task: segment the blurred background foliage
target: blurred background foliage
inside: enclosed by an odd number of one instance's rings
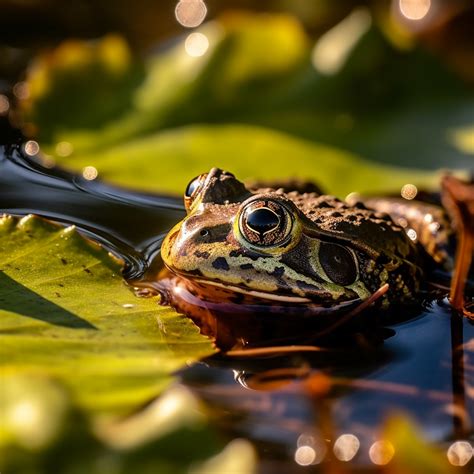
[[[0,128],[8,121],[30,140],[25,150],[51,166],[59,164],[92,179],[98,177],[120,185],[148,191],[181,193],[190,178],[214,166],[222,166],[244,178],[304,177],[316,180],[324,189],[342,196],[349,192],[393,192],[409,181],[425,187],[436,187],[440,168],[472,169],[474,149],[474,35],[474,6],[470,0],[441,1],[299,0],[206,0],[207,17],[192,28],[185,28],[175,18],[176,1],[74,0],[65,3],[59,0],[0,0]],[[253,472],[256,468],[255,452],[247,441],[232,441],[225,449],[193,395],[178,385],[144,406],[142,397],[129,409],[130,417],[104,421],[90,416],[64,382],[48,377],[36,366],[35,377],[2,377],[0,447],[2,472],[195,472]],[[396,444],[397,456],[383,472],[449,472],[444,453],[423,443],[414,428],[404,418],[395,418],[381,431]],[[178,360],[172,359],[163,376],[167,381]],[[156,387],[156,379],[145,390]],[[59,344],[65,342],[59,330]]]
[[[72,2],[71,12],[65,12],[54,2],[18,2],[1,0],[7,45],[3,68],[12,71],[22,62],[24,68],[13,80],[23,79],[15,92],[18,106],[11,111],[11,120],[40,145],[47,158],[80,172],[86,165],[96,168],[100,177],[122,185],[154,191],[181,192],[189,177],[216,165],[231,169],[242,178],[300,176],[314,179],[329,191],[340,195],[352,191],[394,191],[408,180],[430,187],[437,182],[439,168],[468,168],[472,166],[474,109],[471,36],[467,27],[474,16],[470,2],[424,2],[426,14],[416,22],[406,16],[421,13],[400,10],[397,2],[304,2],[259,2],[258,7],[245,1],[207,3],[207,22],[188,30],[175,21],[174,2],[139,2],[132,7],[126,2]],[[7,35],[22,18],[25,35]],[[272,167],[264,166],[271,155]]]

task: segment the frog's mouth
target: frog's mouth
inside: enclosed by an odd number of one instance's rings
[[[245,295],[256,298],[281,303],[304,304],[313,302],[313,300],[305,297],[275,294],[273,293],[245,288],[230,284],[225,284],[211,280],[195,279],[196,282],[203,285],[208,285],[223,289],[232,292]]]
[[[219,303],[250,304],[274,306],[290,306],[306,308],[310,306],[314,308],[318,307],[328,309],[336,309],[359,304],[364,300],[355,294],[353,298],[345,298],[335,299],[325,291],[318,292],[314,290],[310,297],[301,296],[285,293],[278,293],[267,291],[254,289],[241,285],[208,279],[202,276],[198,276],[172,270],[168,266],[168,270],[184,284],[194,294],[204,300],[218,304]]]

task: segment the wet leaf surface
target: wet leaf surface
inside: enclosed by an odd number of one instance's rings
[[[98,169],[101,178],[117,184],[143,190],[182,193],[190,179],[217,166],[230,171],[242,179],[261,178],[267,181],[283,177],[290,178],[298,177],[311,179],[329,192],[344,196],[350,192],[397,192],[406,182],[414,182],[423,187],[436,187],[440,177],[439,173],[409,170],[387,165],[375,165],[353,154],[266,128],[241,125],[190,126],[162,132],[129,142],[97,153],[74,157],[62,161],[63,165],[80,168],[92,165]]]
[[[65,229],[34,217],[20,219],[4,217],[0,220],[0,313],[2,374],[37,373],[57,378],[71,390],[74,399],[81,407],[98,414],[124,414],[155,396],[170,383],[172,372],[187,362],[213,352],[209,342],[188,319],[178,315],[168,308],[158,306],[156,298],[137,298],[125,284],[121,275],[121,264],[100,247],[87,241],[72,228]]]

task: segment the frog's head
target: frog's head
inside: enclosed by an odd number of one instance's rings
[[[350,206],[330,196],[317,196],[313,194],[283,193],[283,190],[265,189],[253,192],[248,189],[230,173],[215,168],[191,181],[185,192],[186,217],[171,230],[163,242],[162,255],[166,266],[175,274],[198,286],[201,290],[221,288],[240,296],[244,295],[264,301],[296,304],[314,302],[326,305],[366,298],[387,282],[391,287],[384,300],[411,298],[417,289],[420,269],[412,261],[416,255],[416,249],[401,227],[395,225],[388,216],[375,213],[361,205]]]

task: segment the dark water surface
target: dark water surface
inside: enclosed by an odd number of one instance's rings
[[[314,457],[313,463],[326,462],[334,457],[334,445],[338,439],[339,453],[350,452],[340,436],[348,433],[359,440],[360,448],[350,465],[366,466],[373,465],[369,455],[370,448],[379,438],[379,428],[391,413],[405,413],[421,427],[427,439],[442,445],[446,450],[456,440],[472,438],[470,420],[474,419],[474,356],[474,326],[466,319],[452,313],[446,300],[430,303],[416,315],[402,323],[388,325],[371,332],[352,336],[337,348],[310,355],[301,353],[264,359],[242,360],[215,356],[180,372],[180,379],[209,406],[212,421],[231,437],[241,436],[252,440],[258,448],[262,472],[290,472],[308,469],[296,464],[295,457],[301,462]],[[56,169],[46,169],[36,159],[24,157],[20,146],[9,146],[0,153],[0,212],[22,215],[33,213],[61,223],[74,224],[87,235],[126,260],[126,277],[138,278],[152,260],[156,261],[162,239],[167,231],[185,215],[180,199],[132,192],[85,179]],[[308,458],[304,458],[299,447],[305,447]]]

